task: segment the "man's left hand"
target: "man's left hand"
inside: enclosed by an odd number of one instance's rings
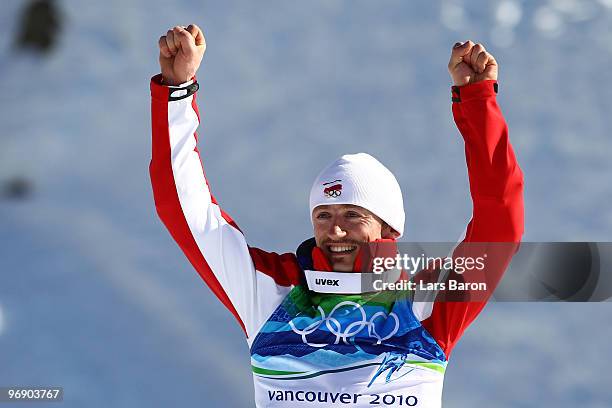
[[[456,43],[452,50],[448,68],[450,74],[455,86],[461,86],[486,80],[497,80],[498,72],[498,66],[494,57],[488,53],[482,44],[476,44],[471,41],[467,41],[463,43]]]

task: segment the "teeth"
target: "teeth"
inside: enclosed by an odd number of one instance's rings
[[[352,251],[353,250],[357,247],[354,246],[330,246],[329,248],[330,252],[335,252],[335,253]]]

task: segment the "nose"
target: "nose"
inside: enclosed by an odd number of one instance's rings
[[[338,222],[333,222],[330,229],[329,234],[329,235],[331,239],[335,239],[344,238],[347,234],[347,233]]]

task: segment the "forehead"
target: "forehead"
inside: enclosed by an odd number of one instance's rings
[[[327,205],[322,205],[318,206],[313,209],[313,213],[323,211],[333,211],[331,212],[340,211],[346,211],[350,210],[364,212],[370,214],[372,213],[370,211],[360,206],[349,204],[331,204]]]

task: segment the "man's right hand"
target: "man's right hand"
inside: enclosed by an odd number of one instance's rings
[[[159,59],[163,81],[165,85],[178,85],[187,82],[193,78],[202,60],[206,47],[204,35],[198,26],[192,24],[185,28],[177,26],[168,31],[165,36],[161,36],[158,43],[160,51]]]

